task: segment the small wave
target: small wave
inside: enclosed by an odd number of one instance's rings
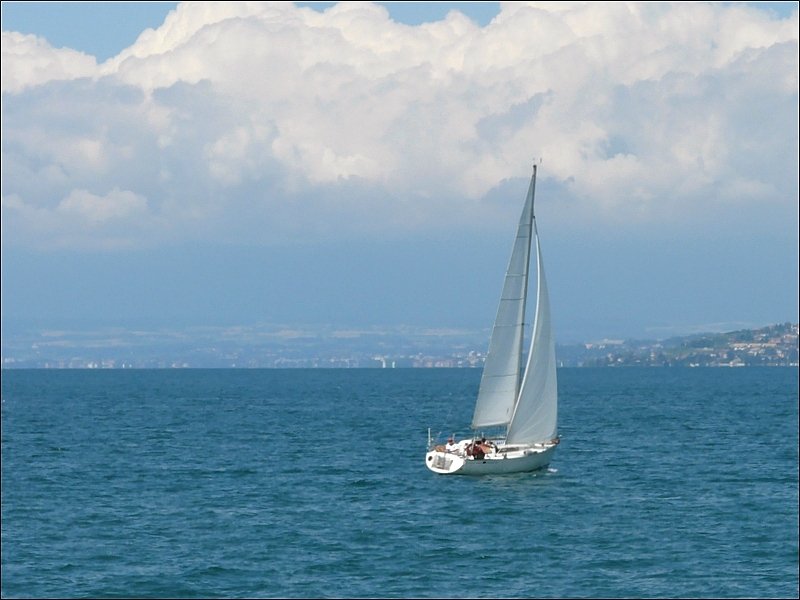
[[[362,478],[349,482],[349,487],[358,488],[373,488],[380,487],[378,483],[372,480],[368,479],[364,479]]]
[[[258,470],[250,468],[238,468],[240,469],[235,469],[228,471],[228,475],[239,477],[245,476],[256,475],[260,472]]]

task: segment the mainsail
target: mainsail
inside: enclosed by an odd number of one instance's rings
[[[485,363],[472,423],[473,428],[508,425],[507,444],[532,443],[553,439],[557,432],[557,379],[553,337],[551,331],[549,299],[533,209],[536,173],[535,166],[526,200],[519,223]],[[530,254],[532,238],[536,240],[537,284],[537,300],[534,326],[527,366],[521,382],[520,377],[525,311],[530,265]]]
[[[502,293],[487,353],[471,427],[477,428],[508,424],[512,417],[519,393],[525,307],[528,284],[535,184],[535,169],[519,223],[516,237],[506,274]]]

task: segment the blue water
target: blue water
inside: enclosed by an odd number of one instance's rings
[[[548,472],[475,478],[436,476],[423,466],[428,425],[444,433],[469,421],[479,376],[475,370],[314,370],[2,371],[2,597],[10,597],[695,597],[798,597],[798,374],[796,369],[747,369],[560,369],[560,445]]]

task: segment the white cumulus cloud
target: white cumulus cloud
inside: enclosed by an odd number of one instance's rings
[[[98,249],[127,248],[139,246],[148,234],[152,235],[158,226],[157,221],[149,210],[147,199],[133,192],[115,188],[104,194],[96,194],[83,189],[72,190],[52,208],[28,204],[16,194],[2,197],[3,221],[3,236],[10,238],[13,244],[26,239],[36,241],[36,246],[52,249],[75,247]]]
[[[33,35],[7,31],[3,31],[0,43],[2,63],[2,92],[17,93],[49,81],[68,80],[84,77],[91,77],[97,73],[97,63],[95,58],[81,52],[67,48],[57,49],[50,46],[45,39]]]
[[[134,45],[102,64],[79,52],[53,48],[40,38],[3,31],[3,218],[24,206],[28,222],[67,212],[70,241],[93,235],[88,227],[131,225],[128,238],[189,237],[266,241],[312,231],[347,234],[444,227],[480,227],[517,210],[519,197],[501,205],[495,197],[511,181],[527,178],[533,159],[544,158],[543,178],[552,184],[553,209],[561,220],[648,224],[706,217],[726,202],[778,205],[785,215],[796,215],[797,179],[798,17],[779,19],[744,5],[689,3],[504,3],[498,17],[482,28],[455,10],[443,20],[414,27],[393,21],[385,8],[366,2],[342,2],[320,12],[286,3],[188,3],[171,12],[161,27],[143,32]],[[118,190],[98,195],[73,190]],[[18,243],[39,243],[17,234]]]
[[[103,197],[84,190],[74,190],[58,204],[57,213],[69,216],[75,216],[84,221],[91,224],[97,224],[129,218],[133,215],[146,213],[147,207],[146,199],[132,192],[115,189]]]

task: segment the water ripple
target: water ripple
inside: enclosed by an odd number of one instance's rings
[[[5,371],[2,380],[2,597],[391,597],[699,597],[797,597],[798,587],[797,372],[783,369],[710,370],[567,370],[560,371],[562,443],[551,467],[539,473],[476,478],[434,476],[423,467],[427,426],[449,432],[469,422],[479,373],[467,370],[327,371],[195,371],[79,372]]]

